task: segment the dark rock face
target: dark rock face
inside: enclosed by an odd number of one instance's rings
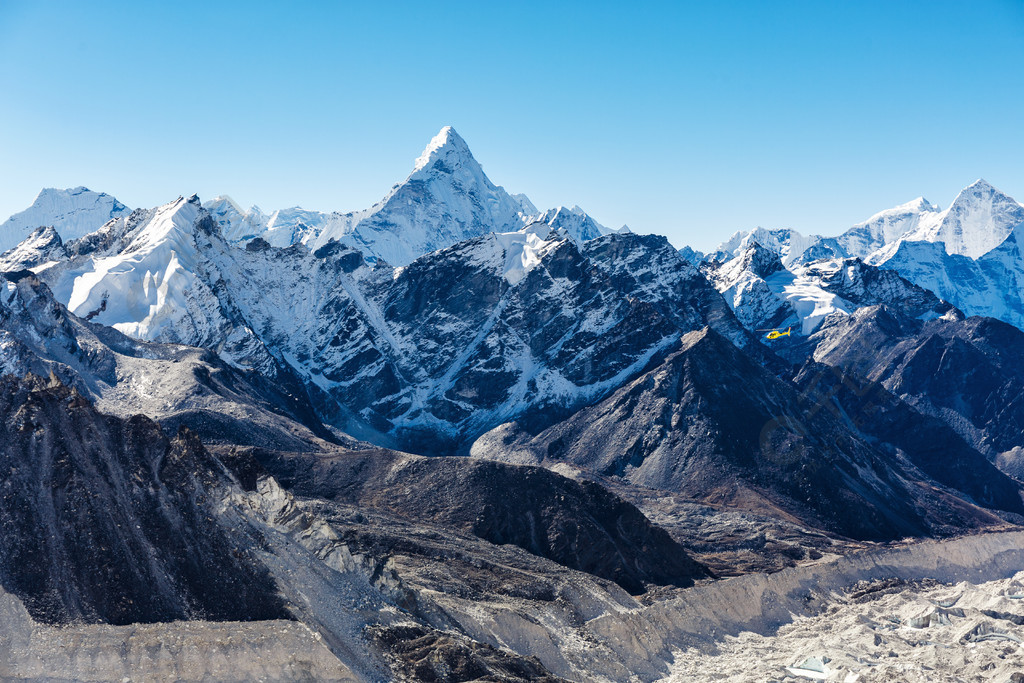
[[[282,373],[301,378],[321,420],[360,439],[422,453],[459,453],[477,435],[533,408],[551,408],[554,420],[594,401],[642,370],[683,332],[709,325],[752,353],[771,357],[741,326],[705,278],[662,238],[629,234],[608,235],[578,245],[559,231],[532,234],[528,269],[519,238],[486,233],[497,226],[477,225],[484,234],[421,257],[402,268],[368,267],[358,251],[331,241],[311,253],[300,244],[282,249],[254,240],[244,249],[228,244],[208,214],[200,212],[190,225],[178,225],[175,238],[195,251],[189,289],[180,304],[189,313],[143,336],[213,349],[233,367],[249,368],[275,381]],[[42,277],[66,293],[65,274],[93,268],[92,258],[151,247],[146,232],[158,213],[146,210],[112,222],[94,234],[67,245],[68,258],[45,272]],[[110,322],[117,317],[96,292],[95,320]],[[185,211],[181,200],[172,209]]]
[[[1024,333],[1010,325],[990,318],[947,316],[941,319],[925,322],[909,318],[887,308],[864,309],[850,318],[830,320],[812,337],[814,360],[851,371],[878,382],[920,411],[943,420],[972,446],[991,457],[1024,445]]]
[[[752,352],[768,355],[744,330],[706,279],[661,237],[613,234],[578,245],[553,233],[540,263],[513,285],[505,276],[507,252],[495,235],[481,236],[420,258],[401,270],[356,268],[341,262],[355,252],[338,247],[319,249],[314,257],[277,249],[250,255],[243,272],[265,272],[280,267],[310,275],[301,284],[315,292],[316,323],[306,340],[274,318],[249,318],[266,347],[288,352],[292,363],[326,379],[324,401],[317,404],[321,418],[361,438],[425,454],[456,452],[478,434],[533,408],[555,420],[594,400],[641,370],[681,332],[710,325]],[[239,308],[256,311],[255,302],[244,302]],[[235,283],[235,292],[250,289]]]
[[[125,420],[99,415],[81,395],[57,382],[7,377],[0,379],[0,481],[0,526],[5,534],[0,549],[0,584],[23,600],[33,618],[50,624],[81,620],[120,624],[181,619],[246,620],[286,617],[286,612],[272,581],[260,564],[225,534],[213,518],[215,501],[211,490],[228,481],[227,475],[194,436],[184,431],[169,441],[155,422],[140,416]]]
[[[687,332],[708,325],[737,345],[760,359],[763,347],[747,333],[719,294],[701,273],[675,251],[663,236],[623,234],[611,235],[584,243],[581,250],[596,268],[606,273],[621,294],[648,303],[675,324],[680,332]]]
[[[389,653],[397,671],[410,680],[435,683],[456,683],[466,681],[498,681],[510,683],[521,681],[544,683],[562,683],[564,679],[551,675],[535,658],[519,657],[478,642],[420,626],[375,627],[372,632],[373,640]]]
[[[776,272],[782,271],[784,267],[778,254],[764,247],[755,240],[749,248],[740,254],[740,262],[739,267],[750,272],[763,279]]]
[[[862,433],[873,439],[878,448],[898,450],[930,478],[984,507],[1024,515],[1024,502],[1021,497],[1021,486],[1002,473],[980,453],[969,445],[950,427],[940,419],[920,413],[894,396],[881,385],[843,372],[840,368],[808,362],[795,379],[803,395],[848,420]]]
[[[997,522],[995,516],[960,501],[955,495],[936,491],[921,472],[873,446],[838,417],[800,394],[795,386],[768,373],[717,333],[706,330],[685,335],[682,349],[668,357],[663,364],[613,393],[610,397],[533,437],[495,434],[480,440],[472,452],[489,457],[529,458],[549,464],[565,462],[593,472],[651,488],[681,492],[696,499],[788,515],[810,525],[859,539],[876,540],[957,530]]]
[[[512,465],[459,457],[423,458],[383,450],[361,451],[336,450],[332,455],[289,454],[256,449],[251,455],[283,484],[301,496],[321,498],[387,512],[410,520],[461,530],[498,545],[512,544],[565,566],[614,581],[632,593],[643,593],[645,584],[688,586],[709,573],[663,530],[650,523],[637,508],[592,482],[575,482],[543,468]],[[245,471],[246,456],[229,459],[243,481],[252,478]]]

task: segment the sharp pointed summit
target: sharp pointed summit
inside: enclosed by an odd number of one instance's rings
[[[978,179],[959,193],[949,208],[942,212],[927,215],[912,232],[903,236],[906,241],[944,242],[947,253],[979,258],[999,245],[1020,225],[1024,223],[1024,206],[982,179]]]
[[[453,156],[473,158],[470,149],[462,137],[450,125],[442,128],[439,132],[430,142],[416,160],[414,166],[413,173],[417,172],[440,159],[448,158]]]
[[[429,143],[414,163],[412,173],[369,209],[346,213],[323,213],[295,208],[264,215],[255,209],[245,214],[222,197],[205,204],[230,241],[240,241],[259,236],[275,247],[303,243],[315,251],[332,240],[361,251],[370,261],[383,261],[395,266],[405,266],[420,256],[484,234],[513,232],[524,228],[526,217],[538,212],[524,195],[511,195],[491,182],[461,136],[450,126],[445,126]]]
[[[450,125],[444,127],[434,136],[415,160],[412,170],[405,180],[394,185],[383,198],[368,209],[346,213],[309,211],[297,207],[265,214],[256,207],[245,212],[227,196],[218,197],[203,204],[220,226],[222,233],[229,242],[240,243],[259,237],[272,246],[285,247],[301,242],[314,252],[333,241],[361,252],[368,262],[404,266],[421,256],[485,234],[516,232],[533,223],[544,222],[557,229],[564,229],[578,241],[585,241],[607,234],[624,232],[627,228],[609,229],[597,222],[578,207],[552,209],[542,213],[524,194],[510,194],[490,180],[462,137]]]

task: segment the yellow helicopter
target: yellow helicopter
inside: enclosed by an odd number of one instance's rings
[[[759,332],[768,332],[766,339],[770,340],[774,340],[779,338],[783,336],[791,336],[791,326],[784,332],[777,329],[773,329],[757,330]]]

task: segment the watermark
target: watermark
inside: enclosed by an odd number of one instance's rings
[[[878,382],[863,378],[848,367],[819,364],[819,370],[804,383],[804,387],[799,396],[799,405],[803,408],[798,415],[775,415],[764,424],[759,434],[759,446],[762,456],[778,464],[791,464],[802,458],[808,448],[809,426],[820,411],[826,410],[837,419],[858,430],[870,422],[882,406],[878,401],[884,389]],[[840,394],[845,390],[853,400],[841,401]],[[866,347],[864,340],[858,340],[860,346]],[[852,357],[862,357],[858,351]],[[864,348],[864,352],[875,353]]]

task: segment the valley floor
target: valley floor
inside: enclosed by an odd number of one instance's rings
[[[1020,681],[1013,676],[1024,668],[1024,531],[1007,531],[856,552],[767,574],[756,573],[676,590],[634,605],[607,603],[577,626],[589,647],[566,660],[546,655],[534,646],[568,626],[545,619],[544,625],[511,620],[511,613],[496,601],[475,603],[480,621],[504,630],[501,649],[487,648],[493,659],[538,656],[530,666],[578,681],[778,681],[826,680],[853,683],[881,681]],[[93,680],[167,678],[179,680],[367,680],[366,672],[359,673],[336,659],[338,638],[352,639],[322,619],[318,627],[283,621],[157,624],[124,626],[76,625],[52,628],[33,621],[17,598],[4,593],[0,598],[0,679]],[[502,681],[534,680],[521,672],[496,678]],[[404,656],[441,656],[429,642],[424,651]],[[436,631],[434,635],[470,641],[457,633]],[[374,630],[372,609],[365,625]],[[436,680],[468,680],[442,676]]]

